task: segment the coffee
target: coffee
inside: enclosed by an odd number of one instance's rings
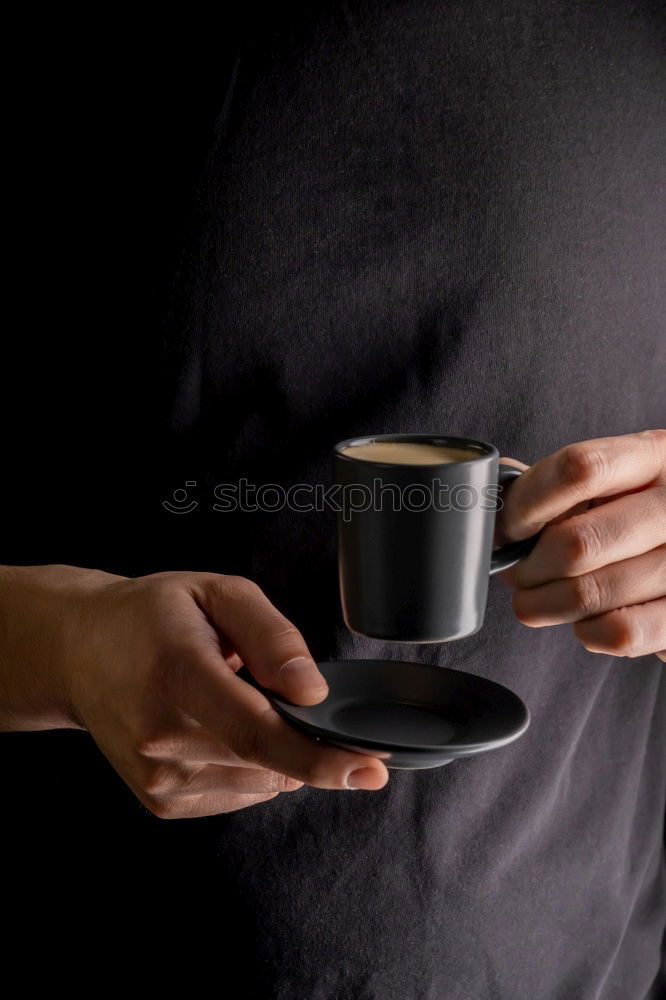
[[[407,465],[434,465],[467,461],[477,459],[482,456],[478,452],[468,449],[452,447],[429,442],[407,441],[378,441],[364,444],[348,446],[342,450],[342,454],[361,460]]]

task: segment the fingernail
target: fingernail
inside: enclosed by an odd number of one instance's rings
[[[376,790],[377,773],[376,769],[369,767],[363,767],[351,771],[346,778],[346,788],[351,789]]]
[[[302,656],[293,658],[284,664],[280,670],[280,679],[293,688],[306,686],[314,692],[328,691],[328,686],[325,680],[320,676],[313,660]]]

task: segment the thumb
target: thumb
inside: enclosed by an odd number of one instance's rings
[[[212,574],[198,576],[192,586],[195,597],[211,623],[222,635],[227,644],[240,658],[250,672],[261,685],[296,704],[311,705],[321,703],[329,693],[327,682],[318,669],[299,630],[272,604],[257,584],[247,578]]]

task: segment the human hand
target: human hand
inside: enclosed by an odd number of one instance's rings
[[[498,542],[524,539],[543,529],[539,542],[525,559],[499,575],[514,589],[513,607],[519,621],[531,628],[572,622],[574,633],[587,650],[619,656],[635,657],[653,653],[666,662],[666,430],[656,429],[621,436],[596,439],[570,444],[530,467],[509,458],[500,461],[527,470],[509,486],[497,519]]]
[[[329,691],[299,631],[273,606],[257,585],[245,578],[208,573],[168,572],[132,579],[66,566],[12,568],[12,593],[16,595],[24,577],[30,582],[7,616],[16,663],[28,647],[31,655],[12,672],[7,716],[19,717],[22,703],[31,701],[33,718],[59,712],[59,719],[22,728],[46,728],[54,724],[86,729],[127,785],[149,810],[163,819],[203,816],[241,809],[308,784],[323,789],[343,789],[352,770],[360,788],[371,790],[385,786],[389,772],[379,759],[320,744],[290,726],[259,691],[235,674],[243,662],[260,684],[301,705],[313,705],[323,700]],[[56,649],[59,669],[49,668],[47,684],[37,666]],[[30,675],[32,663],[37,664],[29,698],[15,677]],[[49,608],[48,620],[30,615],[30,608]],[[25,629],[17,620],[23,607],[27,608]]]

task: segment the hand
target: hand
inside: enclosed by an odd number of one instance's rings
[[[67,579],[50,602],[62,624],[42,648],[62,650],[56,684],[49,682],[67,708],[65,725],[87,729],[109,761],[138,798],[155,815],[166,818],[203,816],[238,810],[307,784],[324,789],[345,789],[351,771],[361,772],[356,788],[377,789],[387,784],[388,772],[381,760],[320,744],[291,727],[260,692],[235,674],[243,662],[261,684],[302,705],[316,704],[326,697],[328,686],[310,656],[302,635],[270,602],[257,585],[244,578],[206,573],[169,572],[133,579],[64,567],[38,567],[52,576],[63,570]],[[28,642],[17,634],[12,646],[24,648]],[[31,623],[31,634],[51,631],[51,625],[38,629]],[[31,649],[32,662],[39,661],[42,650]]]
[[[515,589],[512,604],[519,622],[532,627],[568,623],[587,650],[619,656],[635,657],[653,653],[666,662],[666,430],[658,429],[570,444],[529,468],[509,458],[500,461],[528,470],[507,488],[503,509],[498,513],[498,541],[520,540],[544,529],[536,546],[523,561],[500,575],[503,580]]]

